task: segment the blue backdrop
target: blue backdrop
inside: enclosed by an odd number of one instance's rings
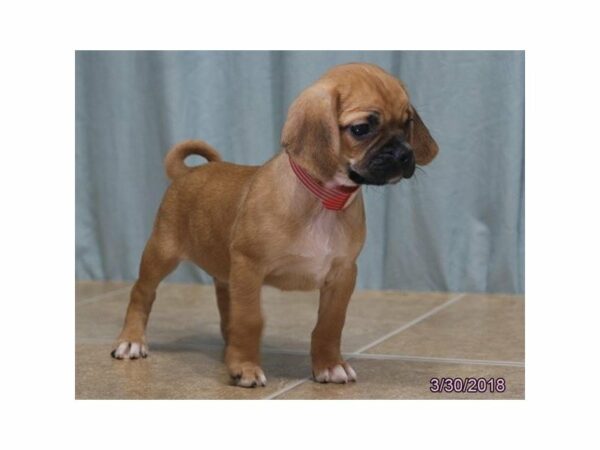
[[[377,289],[507,292],[524,292],[524,53],[515,51],[473,52],[333,52],[76,52],[76,278],[81,279],[135,280],[142,249],[149,235],[158,205],[168,184],[161,161],[169,148],[178,141],[199,137],[216,147],[226,160],[242,164],[261,164],[279,150],[280,133],[288,106],[297,94],[333,65],[355,61],[373,62],[401,78],[407,85],[411,99],[441,148],[438,158],[414,178],[391,187],[365,188],[368,231],[367,242],[359,260],[359,288]],[[167,280],[211,282],[211,278],[191,264],[182,264]]]

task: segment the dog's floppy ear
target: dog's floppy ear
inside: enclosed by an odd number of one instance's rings
[[[315,85],[302,92],[289,108],[287,119],[282,131],[281,144],[291,157],[316,177],[322,180],[333,178],[337,169],[337,156],[339,152],[340,140],[338,118],[338,93],[334,88],[321,85]]]
[[[417,165],[425,165],[430,163],[436,156],[438,152],[438,146],[420,117],[416,109],[411,104],[412,118],[410,125],[409,137],[409,142],[413,149],[415,154],[415,161]]]

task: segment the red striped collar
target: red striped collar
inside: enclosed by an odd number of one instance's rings
[[[297,177],[306,188],[319,199],[325,208],[331,210],[342,210],[345,206],[348,200],[359,187],[360,186],[337,186],[330,188],[326,187],[315,179],[291,158],[288,153],[288,155],[291,167]]]

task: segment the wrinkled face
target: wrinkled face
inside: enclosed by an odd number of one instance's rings
[[[325,182],[333,180],[341,184],[369,184],[380,185],[397,182],[413,175],[416,164],[423,165],[429,163],[437,154],[437,145],[408,99],[408,95],[401,82],[376,66],[365,64],[350,64],[335,67],[299,96],[291,107],[282,135],[282,144],[288,152],[318,178]]]
[[[413,116],[407,94],[398,80],[379,70],[368,67],[361,70],[353,70],[336,77],[339,83],[338,90],[340,97],[339,105],[340,143],[340,154],[347,163],[347,175],[353,182],[360,184],[374,184],[379,185],[396,182],[403,178],[411,178],[415,169],[415,157],[414,152],[408,141]]]

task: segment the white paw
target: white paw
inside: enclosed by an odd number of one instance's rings
[[[230,370],[230,374],[236,386],[251,388],[259,386],[263,387],[266,386],[267,380],[265,374],[259,366],[251,363],[240,364],[235,370]]]
[[[346,383],[350,381],[352,382],[357,380],[356,372],[354,370],[347,362],[342,364],[338,364],[333,367],[322,370],[317,373],[313,373],[313,377],[315,381],[322,383]]]
[[[259,386],[263,387],[266,386],[267,381],[266,377],[261,369],[257,374],[248,376],[243,376],[236,380],[237,386],[244,387],[255,387]]]
[[[135,342],[130,342],[126,341],[118,344],[118,346],[111,352],[111,356],[116,359],[133,359],[146,358],[148,355],[148,350],[146,345],[141,343]]]

